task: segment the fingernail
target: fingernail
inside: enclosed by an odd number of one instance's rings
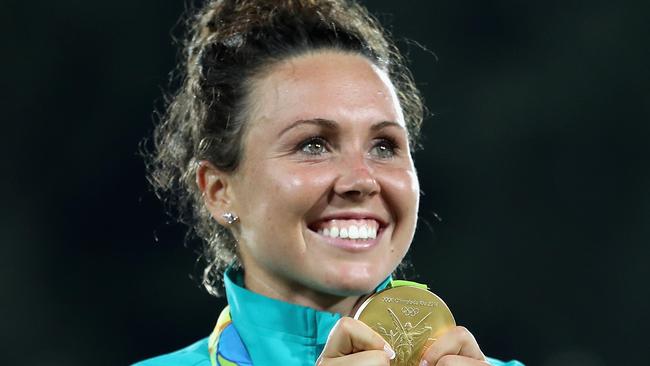
[[[396,354],[394,350],[386,343],[384,346],[384,350],[388,355],[390,360],[393,360],[396,356]]]
[[[420,366],[428,366],[429,364],[426,360],[422,360],[420,363]]]

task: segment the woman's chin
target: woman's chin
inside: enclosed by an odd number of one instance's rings
[[[385,274],[377,272],[377,268],[372,268],[372,266],[359,266],[347,267],[343,266],[342,268],[338,268],[333,270],[332,276],[328,276],[333,280],[326,281],[329,292],[339,296],[359,296],[371,293],[381,283],[386,279],[391,272]]]

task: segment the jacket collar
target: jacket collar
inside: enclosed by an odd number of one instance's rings
[[[340,318],[339,314],[316,310],[311,308],[289,303],[274,299],[252,292],[244,287],[243,272],[230,267],[224,274],[225,289],[232,321],[252,359],[254,365],[258,366],[267,365],[290,365],[313,364],[323,348],[331,329]],[[374,291],[382,290],[390,284],[392,279],[389,275]],[[297,362],[287,362],[293,359]]]

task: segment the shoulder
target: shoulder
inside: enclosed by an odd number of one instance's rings
[[[208,351],[208,338],[204,338],[187,347],[171,353],[151,358],[134,364],[131,366],[210,366],[210,361]]]
[[[487,360],[491,366],[523,366],[525,365],[520,362],[515,360],[513,360],[506,362],[491,358],[488,357]]]

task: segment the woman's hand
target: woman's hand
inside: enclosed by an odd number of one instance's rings
[[[443,334],[427,349],[422,358],[420,366],[485,366],[489,364],[479,347],[473,335],[465,328],[461,326],[456,326]]]
[[[330,333],[326,344],[320,356],[316,362],[316,366],[331,366],[344,365],[367,366],[386,366],[390,364],[390,360],[395,359],[395,353],[381,336],[362,322],[349,317],[343,317],[336,324]]]
[[[322,353],[316,362],[316,366],[326,366],[349,365],[362,366],[389,365],[391,360],[395,358],[395,353],[380,335],[360,321],[347,317],[342,317],[332,330]],[[422,358],[420,366],[490,366],[473,336],[465,327],[456,326],[443,334],[427,349]]]

